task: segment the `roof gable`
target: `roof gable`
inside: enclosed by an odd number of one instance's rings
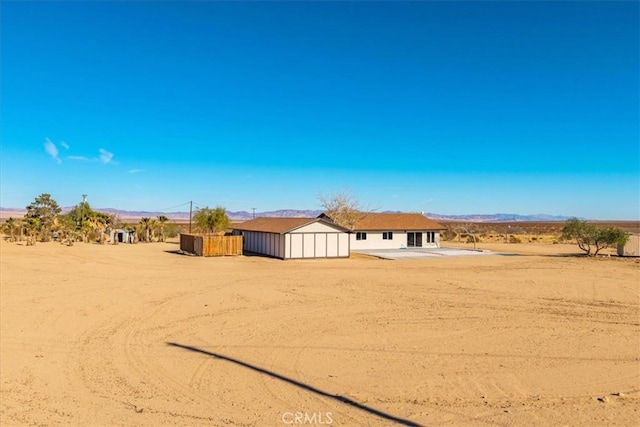
[[[259,217],[239,224],[233,225],[233,229],[241,231],[249,231],[264,232],[282,234],[293,231],[297,229],[313,223],[318,222],[340,231],[349,232],[349,230],[345,228],[321,218],[300,218],[278,217]]]

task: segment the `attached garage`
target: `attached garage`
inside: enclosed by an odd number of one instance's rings
[[[233,226],[233,234],[243,236],[243,251],[250,252],[282,259],[331,258],[344,258],[349,257],[350,247],[349,230],[321,218],[284,218],[262,217],[241,223]]]

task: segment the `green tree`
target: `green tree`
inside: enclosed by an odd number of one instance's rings
[[[106,237],[106,232],[107,228],[113,224],[114,220],[113,216],[109,214],[95,211],[91,211],[91,215],[89,216],[88,221],[92,228],[95,240],[96,238],[101,244],[105,243]]]
[[[2,230],[8,237],[10,241],[15,242],[20,238],[18,236],[20,232],[21,226],[20,222],[16,219],[11,217],[2,225]]]
[[[158,241],[163,242],[165,241],[165,224],[169,219],[169,218],[163,215],[161,215],[157,217],[158,230]]]
[[[41,222],[40,218],[30,217],[25,219],[23,223],[24,229],[27,236],[26,242],[27,246],[31,246],[35,245],[36,241],[36,237],[42,228]]]
[[[158,224],[157,220],[152,218],[149,223],[150,239],[149,241],[152,242],[155,240],[155,232],[158,226]]]
[[[58,230],[60,234],[60,241],[64,243],[65,242],[69,245],[73,245],[74,241],[78,238],[78,234],[77,225],[74,219],[70,215],[67,214],[63,215],[59,215],[57,220]]]
[[[107,228],[116,221],[112,215],[102,212],[94,211],[87,201],[76,205],[66,214],[59,218],[59,223],[64,223],[67,228],[72,224],[75,224],[75,228],[82,236],[83,242],[88,242],[92,240],[99,240],[102,244],[104,241],[104,234]]]
[[[226,213],[225,208],[219,206],[213,209],[206,207],[199,210],[194,214],[193,219],[196,229],[202,232],[211,233],[222,233],[226,232],[230,225],[230,220]]]
[[[618,228],[609,227],[607,228],[599,227],[594,224],[575,218],[570,218],[566,222],[562,232],[562,238],[566,240],[575,240],[579,248],[585,252],[587,256],[597,256],[601,250],[610,247],[625,244],[629,237],[628,233]]]
[[[48,241],[51,236],[51,230],[54,224],[55,218],[60,214],[61,210],[56,201],[47,193],[44,193],[35,198],[34,202],[27,206],[27,211],[25,215],[25,219],[37,219],[37,227],[36,234],[39,233],[42,241]],[[29,226],[33,226],[33,221]]]
[[[152,221],[150,217],[144,217],[140,219],[139,226],[139,234],[141,237],[140,241],[141,240],[145,241],[146,242],[150,242],[151,238],[151,235]]]

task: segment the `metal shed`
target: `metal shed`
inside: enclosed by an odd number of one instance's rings
[[[245,251],[282,259],[333,258],[344,258],[349,257],[350,249],[349,230],[320,218],[284,218],[262,217],[241,223],[233,226],[233,235],[243,235],[243,250]]]
[[[119,229],[112,229],[109,234],[110,236],[109,243],[113,244],[124,243],[134,243],[135,239],[135,230]]]

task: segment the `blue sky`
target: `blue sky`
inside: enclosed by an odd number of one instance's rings
[[[221,205],[230,210],[319,209],[318,193],[349,191],[366,206],[381,210],[421,211],[448,214],[483,213],[544,213],[602,219],[640,219],[640,129],[639,2],[20,2],[4,1],[1,6],[1,124],[0,206],[24,207],[41,193],[50,193],[63,207],[77,204],[86,193],[92,206],[134,210],[165,210],[192,200],[199,205]]]

